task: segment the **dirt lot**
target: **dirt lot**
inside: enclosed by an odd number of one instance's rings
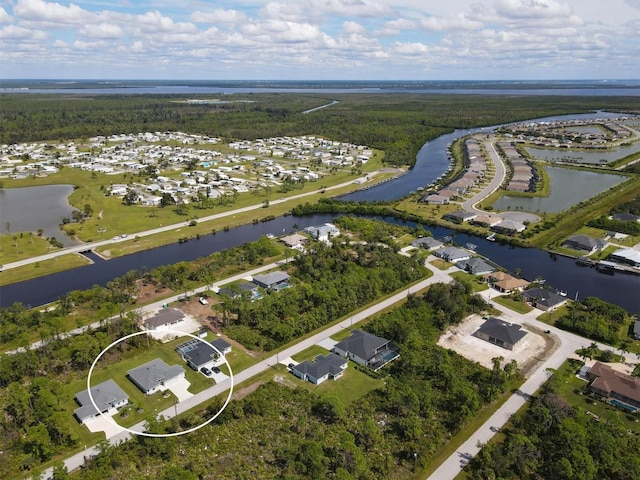
[[[456,352],[470,360],[475,361],[488,368],[492,368],[492,358],[503,356],[505,364],[515,359],[524,375],[528,373],[534,365],[553,352],[557,347],[552,337],[539,330],[526,325],[521,326],[529,333],[516,345],[513,351],[491,344],[472,335],[484,322],[483,318],[478,315],[472,315],[460,324],[447,330],[438,341],[438,345]]]

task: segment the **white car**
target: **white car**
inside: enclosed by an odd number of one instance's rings
[[[201,297],[200,296],[199,301],[202,305],[207,305],[208,303],[207,299],[203,297]]]

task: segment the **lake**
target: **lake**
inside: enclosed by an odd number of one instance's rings
[[[550,166],[543,167],[550,177],[551,185],[550,195],[546,197],[522,197],[505,195],[492,205],[495,210],[523,210],[536,213],[559,213],[581,202],[625,181],[628,177],[620,175],[599,173],[587,171]]]
[[[73,208],[68,201],[68,197],[73,191],[73,185],[51,185],[46,186],[0,189],[0,217],[2,222],[3,234],[8,234],[6,224],[10,223],[10,232],[24,232],[28,231],[35,232],[42,228],[44,237],[54,237],[66,246],[77,245],[81,243],[66,236],[59,228],[62,218],[70,216]]]

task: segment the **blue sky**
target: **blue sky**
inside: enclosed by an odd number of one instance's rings
[[[218,80],[233,79],[442,80],[640,79],[640,0],[286,0],[197,1],[193,0],[94,0],[73,2],[38,0],[0,0],[0,78],[138,79],[195,79]]]

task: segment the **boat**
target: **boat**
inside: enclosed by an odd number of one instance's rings
[[[475,251],[477,247],[478,246],[470,242],[465,244],[466,248],[472,251]]]
[[[496,234],[495,233],[491,233],[490,235],[486,237],[486,240],[491,241],[495,241]]]
[[[565,297],[567,296],[567,292],[565,291],[560,290],[559,292],[558,290],[558,294],[561,296]]]

